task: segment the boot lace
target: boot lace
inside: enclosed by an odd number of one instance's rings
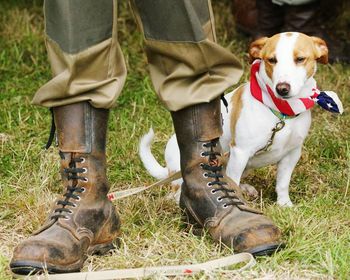
[[[78,180],[83,180],[81,181],[87,182],[88,178],[78,175],[81,173],[86,173],[88,169],[84,168],[77,168],[76,165],[77,162],[83,162],[86,160],[83,158],[72,158],[68,168],[66,168],[62,171],[67,174],[67,179],[72,182],[70,186],[69,184],[63,197],[66,199],[57,201],[57,206],[61,206],[54,210],[55,214],[51,216],[51,219],[55,219],[62,218],[69,219],[68,215],[73,213],[71,209],[66,208],[66,206],[70,206],[75,208],[77,205],[69,200],[73,199],[79,202],[80,198],[79,194],[84,192],[86,188],[77,186]]]
[[[226,208],[230,205],[243,205],[245,204],[237,195],[235,190],[227,188],[228,183],[221,180],[225,176],[222,174],[223,166],[219,165],[219,161],[217,156],[221,156],[221,153],[215,151],[214,149],[217,145],[218,139],[208,142],[203,144],[203,147],[210,149],[201,153],[201,156],[205,157],[209,157],[208,164],[204,163],[201,163],[201,168],[207,172],[203,173],[204,177],[213,179],[214,180],[208,183],[208,187],[212,187],[211,193],[213,194],[219,191],[224,194],[220,196],[217,199],[218,202],[224,202],[223,207]]]

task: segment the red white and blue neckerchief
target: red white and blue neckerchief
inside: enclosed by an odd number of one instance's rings
[[[270,86],[263,82],[259,75],[259,71],[261,60],[255,60],[251,66],[250,91],[253,97],[259,101],[264,104],[272,110],[279,112],[283,115],[288,116],[295,116],[312,108],[316,103],[324,109],[333,113],[342,113],[343,110],[341,102],[335,93],[331,92],[327,92],[318,90],[316,84],[313,87],[309,97],[299,98],[295,98],[288,100],[281,99],[276,97],[273,91]]]

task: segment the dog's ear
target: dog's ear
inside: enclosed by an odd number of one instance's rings
[[[268,37],[262,37],[251,43],[249,49],[249,63],[251,63],[256,59],[261,58],[261,51],[265,44],[268,39]]]
[[[316,50],[316,57],[318,62],[323,64],[327,64],[328,62],[328,48],[325,41],[320,38],[316,37],[311,37],[314,43]]]

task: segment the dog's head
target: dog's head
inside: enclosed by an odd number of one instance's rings
[[[303,89],[308,80],[315,74],[317,67],[317,62],[324,64],[328,63],[328,49],[326,44],[322,39],[315,37],[310,37],[304,34],[295,32],[289,32],[285,33],[281,33],[269,38],[265,37],[257,40],[250,45],[249,54],[251,62],[258,58],[262,60],[261,68],[262,67],[261,75],[265,82],[270,85],[274,92],[276,97],[286,99],[296,97],[301,97]]]

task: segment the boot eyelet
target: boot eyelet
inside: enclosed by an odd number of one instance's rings
[[[207,185],[207,187],[212,187],[212,183],[210,182],[208,182]]]
[[[69,214],[73,214],[73,211],[69,209],[69,213],[68,211]]]
[[[222,200],[221,196],[220,198],[219,196],[217,199],[218,202],[221,202]]]
[[[76,206],[78,205],[74,203],[72,206],[74,208],[78,207]]]
[[[83,157],[81,157],[81,162],[79,163],[85,163],[85,158]]]
[[[201,157],[205,157],[204,152],[201,152],[200,155]]]
[[[82,181],[86,183],[89,181],[88,178],[84,177],[84,179]]]
[[[225,204],[224,203],[223,208],[227,208],[228,206],[229,205]]]
[[[207,173],[203,173],[203,177],[206,178],[208,178],[208,174]]]
[[[87,167],[86,169],[84,166],[82,174],[83,173],[87,173],[88,169],[87,171]]]
[[[86,190],[86,188],[82,187],[81,189],[81,193],[84,193]]]
[[[74,200],[79,201],[81,200],[80,196],[77,196],[77,199]]]
[[[202,169],[204,167],[204,163],[200,163],[199,165]]]
[[[208,148],[206,145],[206,143],[203,143],[202,146],[204,148]]]
[[[213,188],[211,191],[212,194],[215,194],[216,192],[215,188],[214,190]]]

